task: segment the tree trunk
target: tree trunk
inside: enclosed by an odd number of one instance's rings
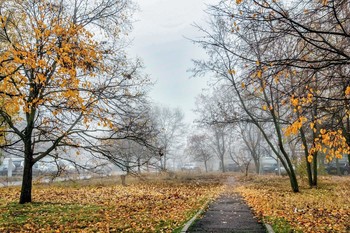
[[[165,171],[166,171],[167,168],[166,163],[166,154],[164,154],[163,157],[163,163],[162,170]]]
[[[283,145],[281,138],[280,136],[279,138],[279,146],[280,150],[284,156],[285,160],[285,162],[283,161],[281,161],[287,172],[288,175],[290,180],[291,185],[293,192],[299,192],[299,187],[296,175],[292,164],[289,157],[284,148]],[[287,164],[283,164],[283,163],[287,162],[285,163]],[[288,166],[285,166],[286,165]]]
[[[141,171],[141,162],[139,157],[137,161],[138,163],[138,172],[140,175]]]
[[[254,162],[256,173],[259,174],[260,167],[260,163],[258,159],[254,158]]]
[[[306,155],[305,161],[306,159],[307,173],[309,186],[312,187],[313,183],[314,183],[312,175],[312,172],[311,163],[308,162],[308,158]]]
[[[291,168],[290,171],[291,175],[290,173],[290,177],[289,175],[291,185],[293,192],[299,192],[299,187],[296,175],[295,176],[295,172],[293,168]]]
[[[225,166],[224,159],[224,155],[221,155],[221,160],[222,168],[222,172],[225,173]]]
[[[22,184],[20,198],[20,204],[28,203],[32,201],[32,161],[26,154],[26,157],[24,161],[24,166]]]
[[[126,181],[126,175],[122,175],[120,176],[121,178],[122,184],[123,186],[127,186]]]
[[[207,165],[207,161],[205,160],[204,162],[206,174],[208,172]]]
[[[341,174],[339,164],[339,160],[340,159],[336,158],[336,163],[337,175],[340,176]]]
[[[317,152],[316,152],[313,157],[313,180],[312,185],[313,187],[317,187],[317,182],[318,184],[317,180],[318,172],[317,168],[318,170],[317,165]]]
[[[308,150],[306,137],[304,131],[302,127],[299,131],[301,136],[302,141],[304,148],[304,152],[305,158],[307,169],[308,183],[310,187],[312,187],[314,182],[313,180],[311,164],[308,161],[309,152]]]

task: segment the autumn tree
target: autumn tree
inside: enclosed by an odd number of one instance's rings
[[[6,143],[3,147],[8,153],[23,155],[25,161],[20,199],[20,203],[32,202],[32,168],[34,164],[45,157],[66,154],[73,156],[71,151],[76,151],[76,157],[80,153],[79,148],[86,148],[91,153],[95,152],[91,145],[97,146],[104,139],[124,138],[137,129],[130,127],[131,121],[123,120],[130,114],[136,118],[139,114],[135,109],[142,104],[142,100],[148,80],[139,74],[140,63],[128,61],[123,50],[124,45],[121,39],[129,27],[129,19],[132,6],[128,0],[113,1],[107,0],[89,1],[85,0],[39,1],[19,1],[12,0],[0,2],[0,37],[1,41],[0,58],[0,97],[3,104],[0,110],[0,114],[3,120],[2,124],[7,126],[6,132]]]
[[[261,1],[253,0],[245,1],[223,1],[216,6],[212,6],[209,11],[212,16],[213,33],[201,28],[207,34],[207,39],[199,42],[209,51],[210,56],[217,56],[221,62],[208,62],[203,66],[224,77],[224,72],[220,73],[220,67],[224,67],[231,74],[236,75],[234,89],[238,91],[240,81],[243,89],[252,92],[256,98],[263,100],[262,108],[272,116],[279,141],[279,149],[286,160],[287,154],[282,141],[293,140],[293,137],[300,137],[307,163],[307,170],[310,186],[317,186],[317,162],[318,153],[325,153],[327,161],[349,153],[348,133],[348,93],[347,68],[349,61],[347,46],[349,11],[349,1],[294,1],[286,3],[281,1],[265,0]],[[287,140],[280,140],[285,136]]]
[[[293,191],[298,192],[299,188],[292,162],[284,144],[284,135],[282,131],[283,125],[289,110],[281,107],[279,94],[275,90],[279,84],[275,82],[274,76],[268,74],[262,65],[261,59],[266,56],[273,56],[269,49],[274,48],[258,42],[265,40],[265,35],[259,32],[261,24],[256,23],[246,22],[242,25],[238,26],[234,21],[232,17],[232,12],[236,12],[229,3],[223,2],[218,6],[213,6],[208,12],[212,15],[211,30],[198,26],[198,27],[204,34],[203,39],[195,41],[203,47],[207,52],[209,56],[209,60],[203,60],[195,61],[196,68],[193,70],[195,75],[200,75],[208,72],[213,73],[215,78],[228,87],[236,96],[239,102],[241,108],[245,113],[248,121],[254,124],[259,129],[268,145],[281,162],[286,169]],[[275,137],[271,138],[261,125],[270,122],[274,130]],[[230,121],[236,121],[238,116],[232,115]],[[274,142],[275,138],[277,141],[277,147]],[[252,103],[251,99],[257,100]]]
[[[349,84],[347,80],[348,52],[345,48],[347,45],[349,13],[349,3],[345,1],[302,1],[289,4],[271,1],[243,1],[236,11],[242,11],[234,17],[237,22],[247,21],[258,24],[265,29],[258,32],[265,34],[265,41],[260,41],[260,45],[271,45],[270,40],[275,44],[285,44],[289,51],[276,56],[264,57],[261,61],[262,66],[269,70],[274,69],[279,69],[280,77],[288,78],[283,83],[290,82],[286,87],[290,89],[280,93],[286,95],[286,99],[291,104],[293,120],[285,130],[288,135],[300,136],[307,161],[307,167],[310,186],[317,186],[317,158],[319,153],[325,153],[327,161],[348,154],[349,147],[347,132],[348,113],[347,88]],[[288,50],[281,47],[282,52]],[[246,7],[252,4],[256,7]]]

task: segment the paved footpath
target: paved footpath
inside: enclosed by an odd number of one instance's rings
[[[222,233],[266,233],[265,227],[253,216],[251,209],[247,205],[239,194],[230,192],[230,194],[225,194],[225,193],[212,203],[210,204],[208,209],[201,218],[193,223],[186,232],[193,232],[197,233],[201,232]],[[227,184],[229,189],[231,187],[234,185],[234,179],[230,177]]]

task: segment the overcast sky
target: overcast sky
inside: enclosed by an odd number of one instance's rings
[[[200,35],[197,29],[192,26],[193,23],[203,24],[207,18],[204,12],[206,5],[217,2],[219,0],[135,0],[139,6],[140,11],[135,14],[134,30],[131,36],[134,40],[130,50],[130,55],[139,57],[143,60],[145,67],[145,71],[156,83],[150,94],[153,101],[166,106],[175,107],[179,107],[185,112],[185,119],[187,123],[191,123],[195,116],[192,110],[195,106],[195,98],[206,85],[208,79],[202,78],[193,78],[189,79],[191,73],[185,71],[193,66],[191,59],[200,57],[204,55],[203,51],[184,37],[194,38]]]

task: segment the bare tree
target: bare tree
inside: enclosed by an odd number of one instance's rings
[[[267,150],[265,141],[262,134],[258,128],[253,124],[244,122],[242,122],[238,124],[239,136],[242,141],[244,146],[241,146],[241,148],[245,148],[254,162],[256,173],[259,174],[260,164],[260,158],[264,155],[265,155]],[[243,161],[248,161],[248,160],[244,158]]]
[[[218,158],[220,162],[220,168],[222,172],[225,172],[225,158],[227,154],[227,150],[229,141],[229,136],[233,128],[234,124],[228,124],[225,119],[226,117],[223,113],[228,107],[232,107],[227,99],[225,95],[221,95],[217,93],[212,94],[214,95],[206,94],[202,94],[198,96],[196,103],[196,107],[195,111],[198,115],[198,119],[196,121],[199,127],[204,128],[210,138],[210,146],[213,152]]]
[[[178,145],[183,142],[185,136],[186,126],[184,122],[184,115],[182,111],[178,108],[172,109],[168,107],[164,107],[156,106],[153,110],[153,117],[158,133],[155,144],[160,150],[159,152],[160,160],[160,166],[162,170],[167,170],[167,161],[171,155],[178,156],[176,150]]]
[[[190,136],[189,137],[187,143],[187,149],[192,156],[193,156],[195,161],[203,162],[205,167],[206,172],[208,172],[208,163],[211,159],[213,156],[212,148],[210,146],[210,139],[208,135],[203,133],[204,134],[194,134]]]
[[[250,165],[253,158],[249,153],[248,149],[243,147],[237,147],[240,149],[237,152],[236,147],[234,148],[230,148],[229,151],[229,155],[234,164],[239,167],[241,171],[246,175],[244,176],[248,176],[249,170]]]

